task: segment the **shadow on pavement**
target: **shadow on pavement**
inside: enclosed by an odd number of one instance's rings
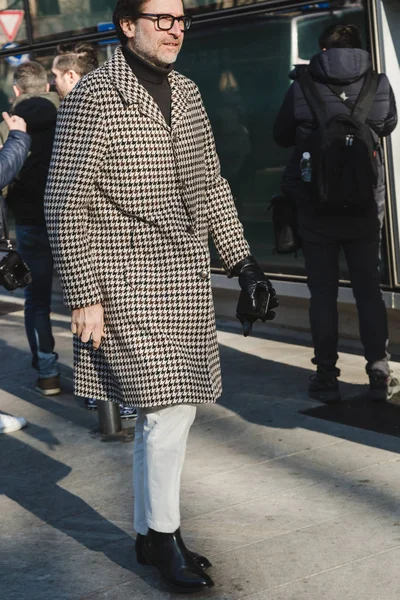
[[[72,468],[19,440],[18,434],[2,435],[0,442],[0,502],[3,494],[43,522],[89,550],[103,555],[120,568],[132,574],[149,576],[149,571],[137,564],[134,557],[134,540],[122,529],[101,515],[82,499],[57,484],[71,473]],[[0,542],[0,563],[2,567],[2,588],[8,599],[13,597],[13,589],[21,590],[20,578],[23,572],[26,589],[29,589],[29,580],[35,585],[34,598],[46,597],[45,590],[49,587],[47,581],[38,581],[38,572],[57,574],[60,570],[64,556],[73,553],[75,546],[64,537],[56,534],[49,540],[49,531],[43,532],[37,525],[34,529],[20,531],[13,535],[2,535]],[[52,432],[40,426],[29,424],[26,433],[35,438],[39,439],[52,449],[60,443]]]
[[[365,395],[360,395],[337,404],[329,405],[325,405],[301,411],[301,414],[316,418],[335,422],[392,436],[400,437],[400,399],[398,395],[388,402],[374,403],[369,400]]]
[[[144,579],[153,587],[159,587],[158,581],[149,581],[153,576],[149,570],[136,564],[134,556],[133,540],[125,531],[103,516],[82,499],[58,484],[72,472],[71,467],[41,452],[19,439],[16,435],[0,436],[0,493],[12,500],[60,533],[89,550],[104,556],[124,571]],[[366,405],[363,401],[352,406],[352,427],[345,428],[335,424],[331,414],[327,414],[324,406],[303,411],[307,378],[311,370],[263,358],[221,345],[221,354],[225,392],[219,404],[246,421],[264,427],[266,432],[270,429],[293,430],[303,428],[337,437],[338,441],[346,440],[400,453],[398,441],[391,430],[359,431],[365,424]],[[29,352],[10,347],[5,340],[0,340],[0,362],[7,353],[19,368],[0,378],[0,390],[5,390],[40,408],[82,428],[93,428],[93,416],[80,409],[75,401],[64,401],[62,397],[54,402],[33,393],[29,387],[21,385],[30,357]],[[21,537],[4,536],[0,543],[0,564],[13,566],[5,579],[10,590],[36,552],[36,563],[45,574],[58,571],[65,555],[74,551],[61,535],[58,543],[50,542],[54,551],[50,554],[28,543],[24,544]],[[302,475],[312,483],[332,479],[332,471],[322,462],[311,460],[299,464],[297,457],[283,456],[280,464],[290,472],[302,470]],[[385,505],[397,511],[398,501],[389,489],[364,488],[355,488],[354,492],[375,507]],[[268,456],[270,441],[266,434],[257,444],[242,451],[252,460],[265,461],[265,469],[270,463]],[[46,444],[50,449],[58,445],[59,441],[50,430],[31,423],[25,433]],[[221,440],[227,433],[233,440],[237,423],[223,418],[213,422],[215,427],[221,427]],[[37,582],[37,568],[23,577],[31,577],[39,591],[36,597],[48,598],[47,582]],[[356,396],[364,389],[360,386],[348,384],[344,388],[347,396]],[[400,422],[400,407],[392,406],[390,420],[393,425]],[[353,483],[351,473],[335,473],[345,482]],[[376,405],[375,410],[375,423],[387,408]],[[92,566],[87,576],[96,577],[96,566]],[[63,364],[63,373],[70,377],[71,369]],[[374,431],[390,434],[385,436],[377,436]],[[277,334],[275,339],[282,342],[282,338]],[[243,485],[247,485],[245,471]],[[247,392],[249,401],[243,401]],[[18,558],[21,567],[15,567]],[[45,539],[43,548],[49,543]]]

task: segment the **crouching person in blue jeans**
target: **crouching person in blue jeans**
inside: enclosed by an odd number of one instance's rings
[[[7,112],[2,114],[9,131],[9,135],[7,140],[0,152],[0,189],[6,187],[15,177],[21,169],[28,155],[31,143],[30,137],[26,132],[26,124],[24,120],[17,116],[10,117]],[[0,433],[8,433],[23,428],[27,423],[23,417],[17,417],[0,413]],[[5,229],[2,217],[4,211],[0,210],[0,246],[5,240]],[[3,203],[3,199],[0,195],[0,202]]]

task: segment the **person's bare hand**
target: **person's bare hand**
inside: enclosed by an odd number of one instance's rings
[[[2,112],[2,116],[8,127],[10,131],[15,130],[19,131],[24,132],[26,133],[27,129],[27,125],[24,119],[20,117],[15,115],[11,116],[6,112]]]
[[[98,350],[101,344],[102,338],[105,337],[104,326],[104,311],[101,304],[97,304],[95,305],[73,310],[72,312],[71,331],[80,338],[83,343],[87,343],[92,339],[94,349]]]

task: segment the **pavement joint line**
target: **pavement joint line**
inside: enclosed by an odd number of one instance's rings
[[[382,465],[391,464],[395,462],[400,462],[400,457],[396,457],[383,462],[378,462],[374,463],[349,471],[343,472],[343,475],[346,475],[356,473],[378,465]],[[383,450],[383,451],[390,452],[394,453],[394,451]],[[379,435],[383,435],[385,434],[381,434]]]
[[[336,441],[321,445],[297,451],[296,453],[292,453],[280,455],[267,460],[266,462],[295,455],[298,453],[309,452],[315,450],[319,450],[323,448],[342,443],[347,440],[336,440]],[[206,444],[207,450],[224,446],[226,446],[232,443],[237,442],[248,436],[248,431],[238,437],[229,439],[228,441],[224,441],[219,443],[210,444]],[[188,456],[198,452],[199,448],[195,448],[186,452]],[[268,433],[263,433],[259,433],[254,435],[253,437],[267,437]],[[245,463],[245,467],[249,466],[249,463]],[[282,433],[277,433],[277,435],[282,435]]]
[[[216,514],[228,510],[234,509],[257,502],[261,500],[266,500],[274,497],[275,496],[284,495],[316,486],[322,483],[321,481],[314,482],[297,486],[291,487],[274,492],[255,498],[235,504],[199,515],[182,520],[183,523],[187,523],[191,521]],[[341,517],[358,511],[360,509],[351,509],[353,510],[338,514],[335,518]],[[392,504],[392,500],[383,501],[378,507],[382,508]],[[324,520],[320,523],[326,522]],[[293,531],[297,531],[295,528]],[[310,525],[316,524],[314,523]]]
[[[222,512],[228,509],[237,508],[265,499],[284,493],[300,490],[323,483],[326,479],[322,478],[312,482],[298,485],[259,496],[250,500],[246,500],[232,505],[193,517],[183,520],[187,522]],[[355,473],[362,469],[358,469],[352,472],[344,473],[337,472],[335,476],[332,479],[337,482],[338,479],[348,485],[356,482],[348,481],[347,477],[345,482],[343,477],[348,475],[354,472]],[[382,507],[390,504],[393,502],[389,500],[385,502],[383,501],[378,505]],[[376,466],[382,463],[377,463],[361,468],[365,469]],[[393,459],[395,460],[387,461],[386,465],[400,459]],[[184,483],[182,484],[186,486],[195,482]],[[211,478],[207,477],[204,481]],[[354,512],[353,510],[349,514]]]
[[[344,567],[362,562],[394,551],[400,549],[400,545],[372,554],[337,565],[314,573],[309,574],[297,579],[292,580],[271,588],[267,588],[253,594],[241,597],[236,600],[248,600],[256,597],[265,592],[270,592],[290,585],[304,581],[304,580],[314,578],[320,575],[338,570]]]
[[[238,546],[210,555],[213,559],[240,550],[275,539],[295,533],[304,531],[313,527],[319,526],[344,517],[353,515],[361,510],[359,509],[348,511],[330,518],[314,522],[298,528],[290,529],[273,534],[261,539],[242,545]],[[348,564],[352,564],[361,560],[374,557],[392,550],[400,549],[400,545],[397,545],[387,550],[381,551],[375,554],[370,554],[360,559],[355,559],[326,570],[331,571],[344,566]],[[325,570],[312,574],[315,576],[325,572]],[[309,575],[300,578],[300,580],[305,579]]]
[[[318,481],[297,485],[259,496],[259,497],[254,498],[234,504],[206,513],[192,517],[183,520],[183,522],[188,522],[192,520],[199,519],[205,517],[228,510],[235,508],[239,508],[250,503],[256,502],[286,493],[304,489],[322,483],[322,480]]]
[[[399,460],[399,458],[395,458],[393,459],[389,459],[385,461],[378,461],[362,467],[359,467],[355,469],[346,471],[342,471],[334,469],[336,473],[340,476],[346,476],[355,474],[363,470],[380,465],[389,464],[395,462]],[[321,462],[315,461],[317,460],[310,459],[310,463],[323,467],[325,469],[330,467]],[[393,452],[394,451],[388,451]]]
[[[276,496],[299,491],[308,488],[319,485],[325,481],[323,480],[319,480],[302,484],[272,492],[247,500],[237,503],[199,515],[185,519],[184,522],[189,522],[198,519],[216,514],[235,508],[239,508],[246,505]],[[385,506],[393,501],[381,502],[380,506]],[[351,481],[345,483],[345,485],[352,485]],[[339,477],[335,477],[332,481],[336,481]],[[351,513],[355,511],[352,510]]]
[[[292,458],[292,457],[304,454],[306,452],[310,452],[310,450],[302,450],[295,452],[282,456],[275,457],[270,459],[260,461],[256,463],[247,463],[236,469],[232,469],[215,474],[211,476],[206,477],[207,480],[219,477],[223,475],[227,475],[247,469],[251,466],[253,467],[278,461],[284,458]],[[315,449],[320,449],[338,444],[343,443],[343,439],[323,445]],[[316,462],[317,461],[309,461],[317,465],[323,466],[333,472],[337,472],[336,470]],[[189,481],[191,484],[196,483],[200,483],[204,481],[204,477],[199,479]],[[340,471],[339,474],[343,474]]]

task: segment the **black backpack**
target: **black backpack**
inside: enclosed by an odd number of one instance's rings
[[[366,73],[363,86],[355,104],[348,99],[342,88],[328,85],[332,92],[338,95],[350,110],[348,115],[340,114],[332,117],[317,85],[308,71],[303,72],[299,80],[304,95],[309,105],[317,124],[308,141],[308,147],[303,150],[310,152],[312,163],[312,178],[310,183],[306,183],[317,214],[326,215],[343,215],[362,216],[374,202],[374,188],[377,182],[376,146],[367,117],[374,101],[378,83],[378,74],[371,70]]]

